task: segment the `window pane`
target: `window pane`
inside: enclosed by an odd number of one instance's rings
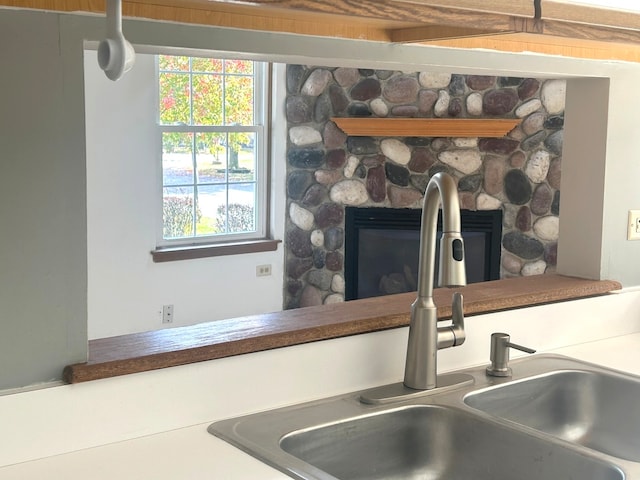
[[[223,81],[221,75],[203,74],[193,74],[193,120],[195,125],[223,125],[222,101],[223,95]]]
[[[193,158],[192,151],[193,133],[164,132],[162,136],[163,146],[162,162],[163,182],[163,186],[176,185],[193,185],[194,181]]]
[[[254,121],[254,116],[253,81],[253,77],[237,76],[226,76],[225,101],[225,125],[252,125]]]
[[[196,155],[197,177],[199,184],[205,184],[226,182],[226,133],[198,133],[196,136]]]
[[[209,58],[192,58],[192,71],[196,72],[223,73],[223,62],[221,59]]]
[[[159,70],[174,71],[182,71],[186,72],[189,71],[189,57],[182,56],[162,55],[158,55]]]
[[[256,229],[255,213],[256,199],[256,191],[255,184],[251,183],[244,184],[233,184],[229,185],[227,220],[228,233],[241,233],[254,232]]]
[[[198,219],[196,227],[196,235],[200,236],[205,235],[214,235],[226,233],[225,229],[225,219],[219,216],[219,212],[224,210],[227,200],[227,188],[225,184],[220,185],[202,186],[198,187],[198,203],[202,215]]]
[[[249,60],[225,60],[225,73],[230,74],[236,74],[253,75],[253,61]]]
[[[163,239],[171,239],[189,237],[193,236],[194,215],[199,218],[200,214],[194,210],[194,191],[193,187],[171,187],[163,189]]]
[[[229,162],[230,166],[229,173],[229,182],[242,182],[255,181],[256,177],[255,171],[256,167],[255,134],[250,132],[245,132],[241,133],[229,133]]]
[[[160,124],[189,124],[191,119],[190,110],[190,97],[189,74],[173,73],[159,73],[159,90]]]

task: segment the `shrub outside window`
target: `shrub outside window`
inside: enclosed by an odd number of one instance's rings
[[[266,175],[265,116],[267,98],[265,76],[266,64],[255,61],[166,55],[157,55],[159,96],[158,121],[162,144],[162,230],[159,240],[159,246],[173,246],[266,238]]]

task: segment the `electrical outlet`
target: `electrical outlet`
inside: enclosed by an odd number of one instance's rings
[[[162,323],[173,323],[174,313],[174,306],[172,305],[164,305],[162,311]]]
[[[263,265],[260,265],[256,267],[256,276],[260,277],[261,276],[270,276],[272,272],[272,268],[271,264],[267,264]]]
[[[628,216],[627,233],[627,240],[640,240],[640,210],[629,210]]]

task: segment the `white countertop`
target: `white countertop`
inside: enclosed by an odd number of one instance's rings
[[[221,409],[216,411],[208,421],[152,434],[87,448],[80,446],[70,452],[10,465],[0,468],[0,480],[60,479],[69,480],[81,479],[104,480],[122,479],[159,480],[217,479],[232,480],[288,480],[287,476],[209,434],[206,429],[212,421],[239,414],[236,410],[227,416]],[[626,333],[609,339],[582,342],[543,350],[568,356],[640,375],[640,333]],[[346,389],[345,384],[329,386],[326,395],[320,394],[324,389],[290,393],[291,404],[375,385],[378,380],[369,378],[365,382],[361,380],[354,388]],[[624,321],[615,327],[615,322],[601,321],[603,331],[640,331],[640,321],[635,318],[631,321]],[[402,350],[404,332],[399,329],[389,333],[381,332],[383,344],[391,340],[399,345],[397,349]],[[449,360],[456,355],[455,348],[441,352],[445,366],[442,371],[462,367]],[[511,334],[514,342],[529,345],[540,345],[535,334],[527,338],[522,334]],[[325,347],[353,347],[358,339],[352,338],[345,343],[317,342]],[[467,366],[482,364],[473,354],[467,353]],[[537,318],[540,313],[546,314],[555,307],[547,306],[530,313]],[[555,337],[563,335],[561,326],[556,325],[556,329],[546,329]],[[511,314],[503,311],[495,320],[503,324]],[[263,408],[274,408],[274,403],[287,404],[280,399],[271,399]],[[597,301],[584,305],[586,311],[594,311]],[[495,328],[494,319],[486,317],[487,328]],[[391,370],[391,376],[397,376],[401,369],[402,365]],[[566,320],[566,314],[561,308],[557,315]],[[96,422],[85,428],[100,428],[100,423]],[[316,372],[321,383],[324,377],[323,372]],[[636,305],[640,298],[637,294],[631,304]],[[292,355],[301,356],[303,346]],[[626,297],[623,311],[630,305]],[[582,308],[583,304],[571,302],[576,306]],[[516,323],[509,325],[512,331],[516,327]],[[64,432],[59,432],[60,438],[64,439]],[[0,396],[0,410],[4,406]],[[581,319],[582,324],[588,324],[587,320]],[[394,362],[399,355],[393,353]],[[399,341],[392,340],[399,335]],[[260,410],[251,406],[252,411]],[[139,377],[142,382],[147,377]],[[153,401],[146,397],[145,402]],[[48,427],[42,424],[44,431]]]

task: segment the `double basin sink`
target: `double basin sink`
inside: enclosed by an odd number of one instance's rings
[[[555,355],[536,355],[512,361],[513,376],[509,378],[488,377],[482,367],[460,371],[472,380],[460,386],[441,391],[437,389],[392,402],[372,404],[361,402],[364,391],[217,422],[208,427],[210,432],[294,478],[309,480],[401,479],[406,480],[523,480],[560,479],[607,480],[640,479],[640,378],[569,358]]]

